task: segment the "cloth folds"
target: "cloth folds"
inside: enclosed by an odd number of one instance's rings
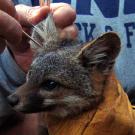
[[[133,110],[128,98],[126,94],[117,80],[116,80],[114,75],[112,75],[109,79],[109,80],[104,90],[104,95],[105,99],[104,100],[96,109],[86,112],[82,115],[74,118],[75,119],[69,119],[61,121],[56,121],[53,119],[47,116],[46,119],[49,131],[49,135],[135,135],[135,110]]]

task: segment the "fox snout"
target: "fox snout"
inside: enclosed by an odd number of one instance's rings
[[[19,111],[29,113],[38,111],[42,110],[40,108],[43,102],[43,99],[41,95],[37,93],[38,88],[32,85],[29,85],[29,83],[26,83],[24,84],[17,89],[15,93],[12,94],[7,97],[8,103],[17,111]]]
[[[20,98],[19,95],[15,94],[13,94],[7,97],[7,100],[9,104],[10,105],[17,111],[23,112],[26,113],[34,113],[42,111],[42,108],[41,107],[43,102],[43,98],[39,95],[37,94],[33,94],[33,93],[31,94],[26,96],[24,100],[21,96]]]
[[[53,106],[54,105],[44,105],[44,103],[45,97],[40,94],[39,92],[39,88],[35,86],[31,85],[28,84],[30,83],[26,83],[24,84],[17,89],[15,93],[12,94],[7,97],[7,102],[8,100],[9,105],[11,105],[15,111],[17,111],[25,113],[34,113],[44,111],[52,110]]]
[[[19,96],[18,96],[15,94],[9,96],[8,95],[7,100],[10,106],[11,105],[13,107],[19,103]]]

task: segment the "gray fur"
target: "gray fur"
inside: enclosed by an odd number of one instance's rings
[[[105,34],[92,42],[89,42],[82,45],[75,45],[71,44],[75,41],[67,41],[69,40],[62,41],[59,39],[59,35],[58,30],[55,26],[51,15],[49,15],[45,22],[42,22],[37,25],[33,32],[32,37],[40,43],[44,47],[40,48],[38,47],[32,42],[30,42],[32,47],[38,52],[34,59],[28,72],[27,77],[27,81],[25,85],[18,90],[15,94],[20,97],[20,101],[15,107],[15,108],[24,112],[34,112],[45,111],[49,112],[52,116],[62,118],[79,114],[86,110],[91,109],[95,107],[100,103],[103,98],[103,91],[105,84],[107,81],[107,76],[111,74],[113,67],[115,59],[119,53],[120,47],[120,42],[119,38],[116,34],[111,32]],[[48,80],[53,84],[58,84],[52,90],[48,89],[48,84],[46,84]],[[95,82],[95,73],[99,74],[102,78],[99,82]],[[99,85],[101,87],[96,87]]]

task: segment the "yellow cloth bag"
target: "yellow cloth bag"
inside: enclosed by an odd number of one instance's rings
[[[115,78],[114,76],[111,76],[104,90],[104,96],[105,98],[103,102],[95,109],[84,113],[80,116],[75,117],[75,118],[63,120],[61,121],[57,121],[53,119],[49,118],[49,116],[47,116],[47,123],[49,131],[49,135],[135,135],[135,110],[133,110],[131,105],[126,94],[123,90],[119,83]]]

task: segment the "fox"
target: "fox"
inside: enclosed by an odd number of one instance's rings
[[[36,25],[32,33],[32,37],[43,46],[37,46],[37,44],[31,41],[30,42],[31,48],[37,53],[34,57],[31,65],[28,71],[26,78],[26,82],[16,90],[16,92],[12,94],[8,97],[8,101],[11,106],[17,111],[25,113],[40,113],[40,121],[46,121],[47,118],[42,118],[47,115],[53,119],[62,121],[60,120],[72,119],[81,116],[87,112],[92,111],[105,101],[104,92],[107,85],[111,83],[110,77],[114,74],[114,67],[115,61],[120,51],[121,46],[121,42],[119,36],[114,32],[109,32],[105,33],[94,40],[82,44],[77,42],[76,40],[70,40],[69,37],[63,40],[60,39],[59,33],[59,29],[57,29],[51,15],[47,15],[49,16],[43,21]],[[49,132],[41,129],[39,135],[49,135]],[[44,124],[42,128],[46,129],[48,124]],[[67,133],[61,133],[58,135],[66,135]],[[89,135],[94,135],[96,134],[91,134],[89,131]],[[74,133],[71,135],[80,135]],[[67,135],[70,135],[70,130]],[[100,134],[100,131],[97,132]]]

